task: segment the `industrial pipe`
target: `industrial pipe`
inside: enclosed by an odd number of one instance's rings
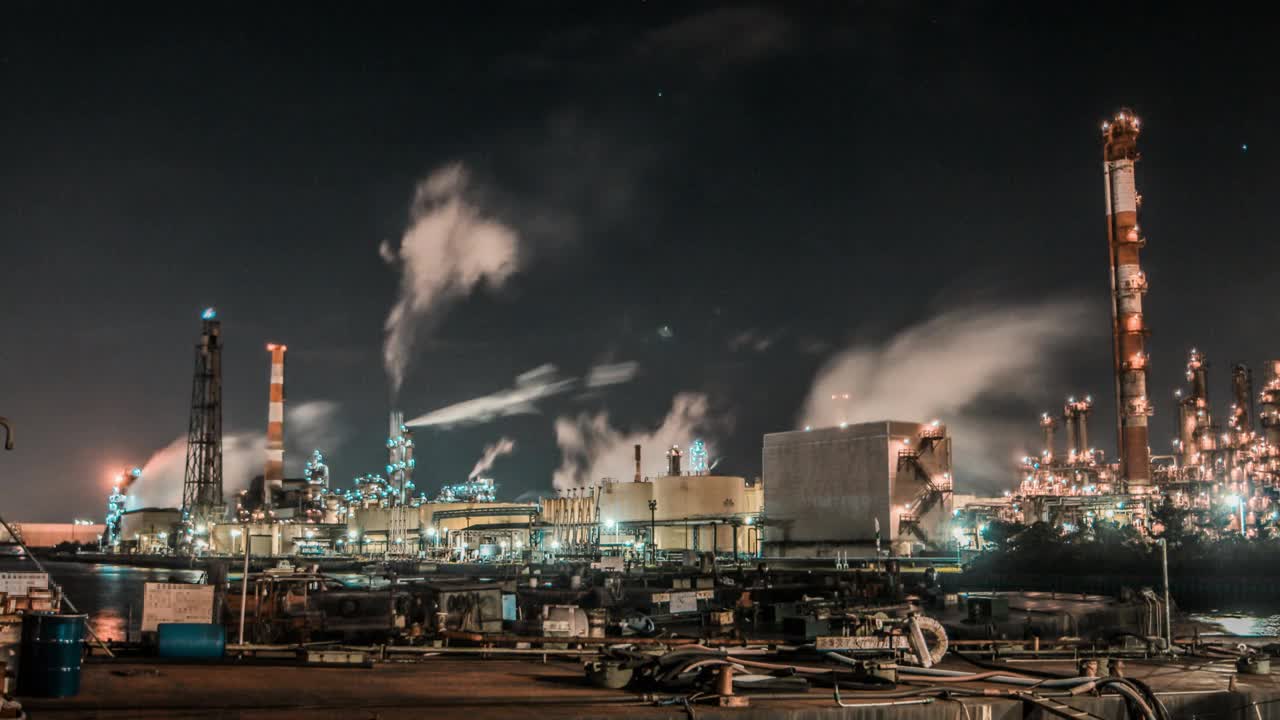
[[[745,640],[681,638],[614,637],[610,638],[529,636],[521,636],[505,634],[489,634],[461,631],[447,630],[438,634],[443,638],[481,643],[564,643],[588,645],[632,645],[681,646],[700,645],[706,647],[725,647],[768,646],[775,643],[765,640]]]
[[[982,680],[998,683],[1016,685],[1025,687],[1070,688],[1094,682],[1097,678],[1077,677],[1050,679],[1038,678],[1021,675],[1013,675],[1003,674],[999,671],[989,671],[981,673],[971,673],[933,668],[922,668],[899,666],[898,671],[900,675],[914,675],[929,678],[929,682],[970,682]]]

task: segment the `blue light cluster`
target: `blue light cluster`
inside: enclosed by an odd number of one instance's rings
[[[706,474],[708,471],[708,460],[707,451],[704,442],[700,439],[695,439],[690,447],[688,452],[689,464],[689,471],[694,474]]]

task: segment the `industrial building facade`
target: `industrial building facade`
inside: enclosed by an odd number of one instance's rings
[[[945,426],[933,423],[882,421],[837,427],[768,434],[763,441],[764,504],[767,528],[764,543],[766,556],[816,556],[848,552],[852,557],[873,555],[877,544],[903,552],[916,545],[932,543],[951,512],[951,449]]]

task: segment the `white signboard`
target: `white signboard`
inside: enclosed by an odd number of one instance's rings
[[[45,589],[49,588],[49,577],[47,573],[35,572],[0,572],[0,591],[11,597],[27,597],[31,588]]]
[[[698,592],[674,592],[670,594],[670,610],[671,614],[689,612],[696,612],[698,608],[697,604]]]
[[[144,584],[144,600],[141,631],[146,632],[155,632],[159,623],[209,623],[213,621],[212,615],[214,588],[210,585],[183,584],[177,583],[149,583]]]

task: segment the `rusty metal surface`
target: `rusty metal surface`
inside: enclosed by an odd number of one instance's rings
[[[39,718],[213,718],[412,718],[428,713],[434,717],[501,718],[519,715],[553,718],[608,717],[687,717],[681,705],[658,707],[640,702],[634,694],[597,688],[586,682],[579,662],[439,659],[414,664],[383,664],[367,670],[268,666],[174,665],[111,662],[86,664],[81,695],[75,698],[26,702]],[[1238,677],[1236,691],[1227,692],[1230,664],[1188,660],[1171,663],[1127,660],[1124,674],[1150,682],[1164,697],[1176,720],[1213,714],[1262,720],[1280,719],[1280,678],[1274,675]],[[751,718],[765,717],[890,719],[895,720],[954,720],[960,710],[955,700],[916,706],[837,708],[827,691],[814,691],[812,699],[773,700],[753,695],[749,709],[697,705],[697,716]],[[1012,720],[1041,715],[1014,698],[966,700],[970,717]],[[1103,717],[1124,717],[1118,697],[1082,697],[1066,700],[1072,707]],[[1074,668],[1071,662],[1054,662],[1023,666],[1066,673]],[[971,671],[970,666],[949,658],[942,667]]]

